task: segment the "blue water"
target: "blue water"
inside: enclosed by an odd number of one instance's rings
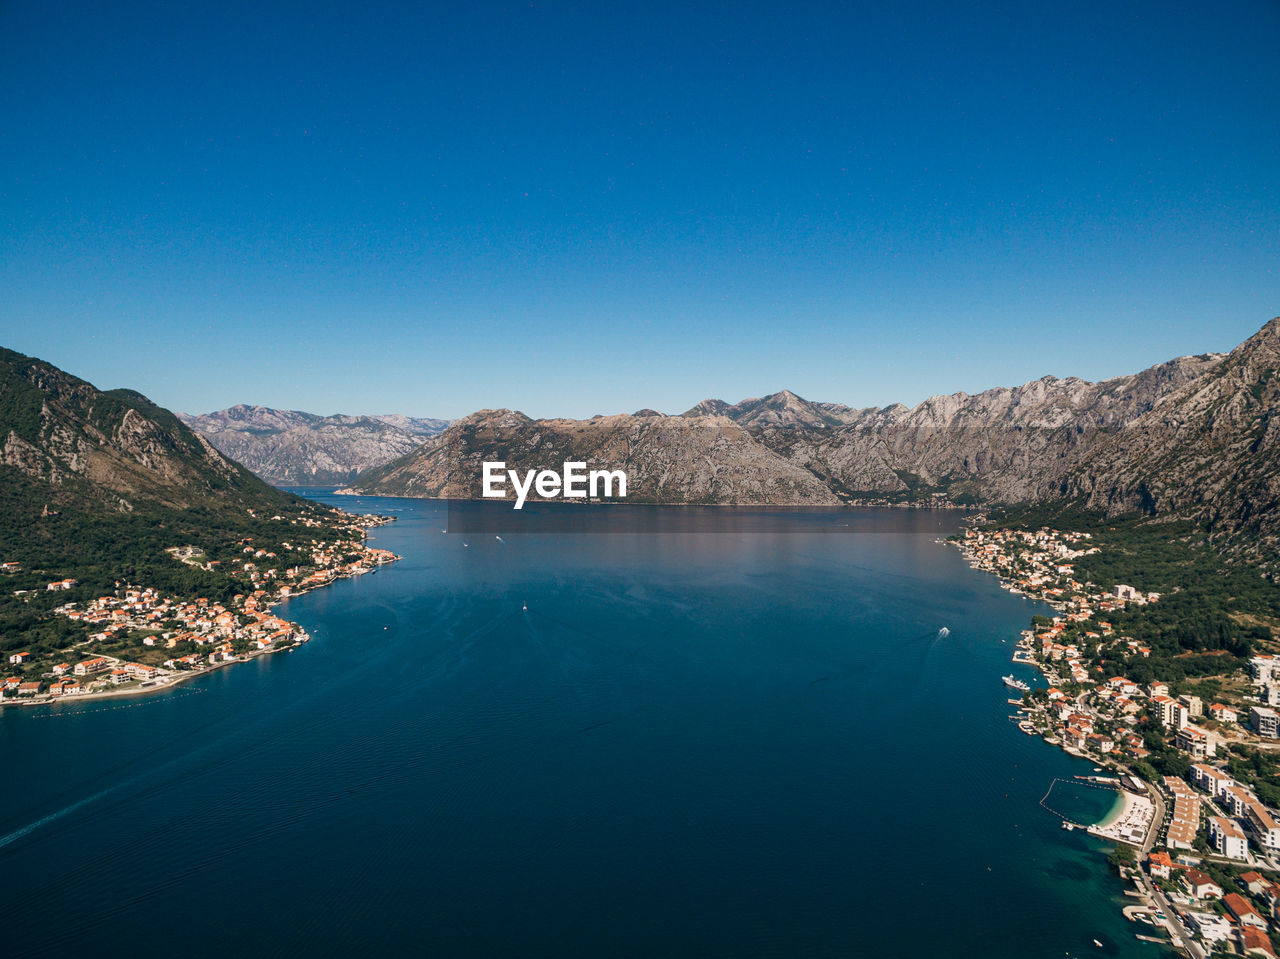
[[[1055,778],[1091,772],[1089,766],[1021,733],[1009,721],[1003,685],[1013,643],[1037,606],[1007,593],[933,538],[955,527],[952,514],[875,513],[877,533],[832,534],[821,529],[840,515],[808,514],[792,531],[736,525],[727,511],[682,511],[680,534],[446,535],[443,505],[427,501],[336,498],[330,501],[399,517],[370,538],[406,557],[395,566],[297,598],[279,609],[315,636],[307,647],[230,668],[133,704],[80,703],[0,713],[6,787],[0,800],[0,854],[13,952],[42,953],[51,937],[94,945],[94,953],[145,956],[416,954],[447,956],[868,956],[929,954],[1020,959],[1074,955],[1157,955],[1121,916],[1122,886],[1108,874],[1098,841],[1062,829],[1037,803]],[[1054,808],[1086,822],[1103,817],[1113,798],[1100,790],[1054,790]]]

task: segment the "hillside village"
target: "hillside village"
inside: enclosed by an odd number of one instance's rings
[[[1124,809],[1114,822],[1091,826],[1064,821],[1064,828],[1084,827],[1118,845],[1112,861],[1137,886],[1136,899],[1125,911],[1129,918],[1165,931],[1172,944],[1197,957],[1216,952],[1275,957],[1272,935],[1280,931],[1280,799],[1275,760],[1280,749],[1280,655],[1258,651],[1244,659],[1223,653],[1215,677],[1178,676],[1168,653],[1124,634],[1113,622],[1161,602],[1162,594],[1121,583],[1105,589],[1076,576],[1079,561],[1100,552],[1091,535],[1043,528],[1035,531],[967,529],[957,542],[972,566],[997,574],[1007,589],[1048,602],[1057,615],[1037,617],[1023,634],[1013,659],[1038,669],[1048,686],[1024,692],[1015,718],[1020,728],[1116,774],[1108,782],[1121,791]]]
[[[364,544],[366,529],[392,521],[387,517],[346,515],[337,527],[307,518],[288,521],[293,525],[321,529],[334,538],[321,540],[296,534],[266,548],[246,536],[231,551],[214,556],[197,546],[172,547],[166,551],[175,562],[227,575],[244,589],[225,598],[168,596],[152,586],[117,581],[111,594],[71,600],[56,608],[57,614],[80,627],[77,641],[61,649],[23,650],[7,654],[7,674],[0,689],[0,704],[45,704],[75,697],[98,697],[159,690],[214,668],[295,646],[310,639],[299,626],[270,612],[279,602],[346,577],[361,575],[400,558],[393,553]],[[44,587],[45,592],[75,592],[84,590],[74,578],[51,579]],[[8,562],[0,571],[17,573],[20,564]]]

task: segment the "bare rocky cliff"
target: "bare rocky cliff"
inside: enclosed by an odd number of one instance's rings
[[[1280,380],[1280,317],[1224,357],[1209,374],[1186,382],[1089,451],[1080,466],[1041,494],[1046,498],[1058,497],[1079,500],[1087,507],[1113,515],[1134,510],[1196,519],[1225,539],[1235,539],[1239,547],[1252,552],[1280,535]]]
[[[1169,396],[1222,365],[1220,354],[1179,358],[1139,373],[1098,383],[1048,377],[1016,387],[932,397],[917,406],[856,409],[834,403],[813,403],[787,391],[732,404],[709,398],[680,416],[663,416],[647,409],[630,416],[598,417],[586,421],[534,420],[514,411],[482,411],[460,421],[410,454],[358,477],[352,489],[398,495],[476,497],[482,460],[509,459],[515,465],[558,469],[562,452],[633,471],[642,502],[821,504],[864,501],[1023,502],[1045,496],[1109,434],[1154,409]]]
[[[1150,411],[1187,384],[1198,380],[1222,364],[1220,354],[1179,358],[1136,374],[1096,383],[1047,377],[1016,387],[932,397],[912,409],[902,405],[840,413],[841,424],[820,428],[761,427],[759,436],[766,445],[823,478],[842,497],[854,499],[925,494],[956,502],[1027,502],[1048,496],[1055,482],[1081,465],[1086,455],[1113,432]]]
[[[481,461],[506,458],[512,467],[559,469],[562,459],[586,460],[630,471],[641,502],[825,505],[834,503],[1005,504],[1069,503],[1112,515],[1136,511],[1202,521],[1216,536],[1239,544],[1250,537],[1258,550],[1280,539],[1280,320],[1274,320],[1230,353],[1181,357],[1130,375],[1098,382],[1048,376],[1019,386],[932,397],[911,409],[903,404],[864,409],[808,401],[789,390],[732,404],[709,398],[678,417],[651,412],[581,421],[532,419],[511,411],[483,411],[458,422],[414,451],[356,479],[352,490],[395,495],[478,497]]]
[[[534,420],[510,410],[484,410],[464,418],[408,456],[359,477],[355,491],[423,497],[480,498],[482,463],[501,460],[509,470],[560,469],[564,461],[585,462],[588,469],[622,469],[628,474],[627,502],[681,504],[839,505],[840,499],[808,470],[786,461],[760,442],[748,429],[722,417],[669,417],[643,410],[641,415],[621,415],[584,420]]]

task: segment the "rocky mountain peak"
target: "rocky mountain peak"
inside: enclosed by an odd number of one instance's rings
[[[241,403],[224,410],[198,416],[181,416],[182,420],[227,455],[249,467],[254,473],[278,485],[334,485],[349,482],[354,476],[412,450],[427,437],[443,429],[447,421],[416,419],[404,416],[321,415],[294,410],[281,410]]]

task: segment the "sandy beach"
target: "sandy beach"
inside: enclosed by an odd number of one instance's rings
[[[1154,807],[1149,798],[1136,795],[1125,790],[1120,790],[1121,805],[1118,810],[1113,809],[1103,820],[1088,829],[1091,834],[1116,841],[1126,842],[1138,846],[1142,845],[1149,830],[1154,813]]]

